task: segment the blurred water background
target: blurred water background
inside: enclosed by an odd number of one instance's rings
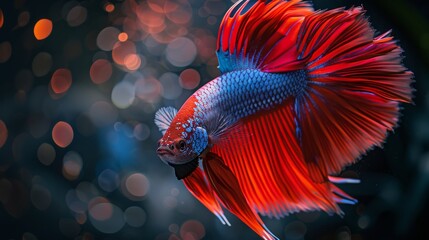
[[[235,217],[227,212],[232,227],[223,226],[217,219],[186,191],[182,183],[175,179],[172,169],[161,162],[155,154],[156,142],[161,136],[153,122],[155,111],[162,106],[173,106],[177,108],[199,87],[219,75],[215,53],[217,30],[223,15],[234,1],[220,0],[196,0],[52,1],[9,0],[0,2],[0,239],[153,239],[186,240],[209,239],[258,239],[256,235]],[[405,51],[404,64],[415,73],[415,105],[404,105],[399,126],[387,139],[383,149],[375,148],[362,158],[360,162],[345,169],[341,176],[361,178],[362,184],[341,187],[357,198],[359,203],[353,206],[342,206],[346,216],[330,216],[322,212],[297,213],[280,220],[264,218],[267,226],[281,239],[416,239],[429,239],[428,219],[429,215],[429,48],[429,3],[422,0],[344,0],[324,1],[313,1],[316,9],[322,9],[363,5],[374,28],[380,33],[391,30]]]

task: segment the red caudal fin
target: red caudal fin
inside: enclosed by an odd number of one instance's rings
[[[223,211],[221,207],[216,199],[213,191],[211,187],[207,184],[204,176],[204,172],[199,168],[195,169],[191,174],[182,180],[186,188],[190,191],[192,195],[196,198],[207,208],[214,214],[215,214],[222,223],[230,226],[230,224],[224,215]]]
[[[401,65],[401,50],[387,33],[374,38],[374,33],[365,17],[362,8],[353,8],[349,10],[338,9],[311,14],[305,18],[298,36],[298,44],[299,58],[306,60],[308,79],[307,91],[296,98],[294,106],[298,137],[311,178],[317,182],[327,181],[327,174],[338,173],[345,166],[355,161],[372,146],[378,146],[382,144],[388,131],[393,129],[398,120],[399,102],[410,102],[412,93],[410,85],[412,74]]]
[[[296,41],[303,18],[313,12],[309,3],[293,0],[290,1],[278,0],[265,1],[261,0],[242,0],[233,5],[225,15],[219,29],[217,44],[217,54],[219,62],[219,68],[223,73],[235,70],[247,68],[253,68],[260,69],[264,71],[281,72],[302,69],[304,61],[298,59],[298,54]]]
[[[228,210],[239,218],[260,236],[264,239],[271,240],[279,239],[271,233],[269,231],[265,226],[260,218],[256,213],[249,205],[241,190],[240,186],[233,172],[226,166],[221,158],[217,155],[213,153],[208,153],[206,157],[203,161],[203,166],[210,184],[223,204]]]

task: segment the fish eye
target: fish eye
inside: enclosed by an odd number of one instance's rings
[[[177,145],[180,150],[180,151],[184,151],[186,146],[186,144],[184,140],[180,140],[178,143],[178,145]]]

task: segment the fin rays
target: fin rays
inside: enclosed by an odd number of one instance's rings
[[[310,4],[296,0],[289,1],[273,0],[268,2],[262,1],[250,1],[240,1],[233,5],[225,15],[219,29],[217,44],[217,54],[219,62],[219,69],[224,73],[235,70],[247,68],[256,68],[264,71],[271,72],[291,71],[300,69],[304,66],[302,61],[298,60],[295,39],[302,21],[304,17],[313,12]]]
[[[326,11],[319,11],[306,17],[302,24],[297,41],[300,58],[307,61],[308,86],[306,93],[296,98],[295,110],[296,127],[302,129],[297,134],[311,178],[317,182],[325,182],[328,174],[338,173],[343,167],[352,163],[370,148],[382,144],[388,131],[393,129],[398,120],[399,102],[410,102],[412,91],[410,85],[412,74],[401,65],[401,50],[389,35],[389,32],[374,38],[374,31],[365,17],[363,8],[357,7],[349,10],[342,8]]]
[[[155,115],[155,119],[154,121],[157,126],[162,133],[163,134],[164,134],[166,130],[167,130],[177,113],[178,112],[177,109],[176,109],[172,107],[163,107],[158,110]]]
[[[236,140],[231,136],[228,141],[223,141],[211,150],[223,158],[226,164],[236,176],[243,192],[250,205],[262,214],[279,218],[292,212],[321,209],[328,212],[341,212],[334,200],[329,183],[317,183],[312,181],[307,172],[300,148],[294,135],[295,131],[292,101],[288,101],[287,105],[267,114],[243,120],[240,126],[244,131],[248,131],[252,137],[245,142]]]
[[[238,182],[235,176],[228,167],[224,164],[222,159],[217,155],[209,152],[203,162],[204,170],[213,189],[219,198],[228,210],[237,216],[260,236],[268,240],[278,240],[278,238],[271,233],[264,225],[261,219],[256,213],[248,204],[246,199],[241,190]]]
[[[368,149],[382,143],[388,131],[393,129],[398,120],[399,102],[410,102],[412,90],[410,86],[412,74],[401,65],[401,50],[387,33],[374,38],[374,32],[364,17],[362,8],[340,9],[313,12],[309,4],[297,0],[287,1],[273,0],[268,2],[247,0],[236,3],[226,14],[219,30],[217,50],[220,70],[224,73],[244,68],[256,68],[263,72],[278,73],[305,69],[308,78],[305,91],[285,101],[274,109],[243,118],[234,127],[234,131],[211,131],[218,138],[203,164],[207,179],[198,175],[186,185],[195,196],[225,223],[218,200],[263,238],[276,239],[263,224],[256,212],[278,218],[297,211],[322,210],[331,213],[344,214],[336,203],[355,204],[356,200],[333,183],[355,183],[359,181],[328,176],[339,172],[345,166],[355,161]],[[193,185],[196,179],[205,184],[203,188]],[[164,121],[158,126],[162,130]],[[245,133],[246,137],[239,136]]]
[[[192,195],[196,198],[214,214],[216,215],[223,224],[230,226],[230,224],[226,217],[225,217],[222,209],[215,197],[215,194],[209,184],[206,183],[205,175],[203,171],[199,167],[188,176],[182,180],[186,188],[190,191]]]

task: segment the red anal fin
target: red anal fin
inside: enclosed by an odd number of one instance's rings
[[[213,191],[209,185],[207,185],[204,175],[204,173],[200,168],[196,168],[192,173],[183,179],[184,186],[190,191],[192,195],[196,198],[208,209],[214,214],[218,217],[221,222],[230,226],[230,224],[224,215],[223,211],[220,205],[216,199],[214,195]]]
[[[274,110],[242,119],[235,132],[228,133],[223,140],[213,147],[211,151],[222,157],[225,163],[235,175],[240,185],[241,189],[249,204],[257,212],[266,216],[279,218],[298,211],[321,210],[331,213],[341,214],[341,210],[333,199],[334,195],[330,189],[328,180],[321,183],[312,180],[296,134],[299,130],[295,123],[293,105],[293,99],[289,99],[284,105]],[[245,133],[250,137],[240,137],[241,132]]]
[[[260,218],[252,208],[248,204],[246,199],[234,174],[224,163],[221,157],[213,153],[208,153],[206,157],[203,161],[204,170],[213,189],[219,198],[228,210],[239,218],[260,236],[264,239],[274,240],[278,238],[268,231]]]

